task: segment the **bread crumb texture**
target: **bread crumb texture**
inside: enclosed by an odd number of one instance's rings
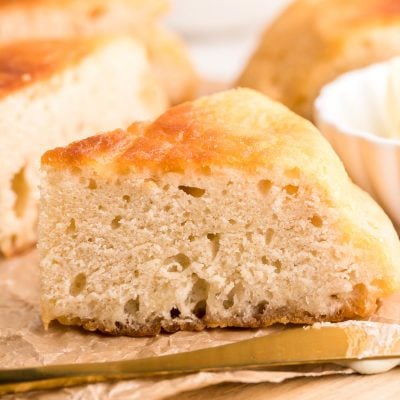
[[[172,332],[181,329],[199,330],[208,327],[262,327],[277,323],[307,323],[368,317],[375,309],[378,299],[399,288],[400,247],[398,238],[389,219],[370,197],[350,181],[333,150],[312,125],[280,105],[249,89],[237,89],[210,96],[172,108],[152,123],[136,124],[127,129],[96,136],[46,153],[42,159],[40,239],[43,320],[46,326],[53,320],[111,333],[137,336],[158,334],[161,330]]]

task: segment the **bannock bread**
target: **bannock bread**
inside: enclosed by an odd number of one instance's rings
[[[81,325],[87,329],[136,336],[156,334],[161,331],[200,330],[206,327],[261,327],[277,323],[307,323],[368,317],[375,309],[379,299],[400,287],[400,244],[390,220],[373,200],[351,182],[336,154],[312,124],[291,112],[283,106],[250,89],[239,89],[220,93],[172,108],[152,123],[135,123],[126,130],[117,130],[46,152],[42,158],[41,211],[39,220],[42,318],[46,327],[53,319],[65,324]]]
[[[253,55],[238,82],[239,86],[245,86],[257,89],[286,105],[297,113],[309,119],[313,117],[313,102],[322,87],[342,73],[393,57],[400,54],[400,1],[396,0],[297,0],[265,31],[258,48]]]
[[[0,183],[0,255],[8,256],[32,244],[36,238],[37,206],[40,156],[47,149],[89,136],[96,132],[128,126],[133,119],[147,119],[156,117],[167,108],[167,99],[164,91],[154,77],[142,45],[131,37],[86,39],[22,41],[0,47],[0,158],[1,162]]]
[[[144,42],[156,75],[167,92],[171,103],[174,104],[191,99],[196,95],[198,84],[198,79],[183,43],[177,36],[159,27],[157,23],[159,19],[168,9],[168,1],[163,0],[19,0],[0,0],[0,42],[9,42],[21,39],[48,38],[60,38],[73,36],[113,34],[132,34]]]

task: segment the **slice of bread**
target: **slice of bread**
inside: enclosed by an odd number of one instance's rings
[[[258,93],[247,89],[237,89],[207,97],[172,108],[151,124],[135,123],[130,128],[92,137],[48,152],[42,157],[41,214],[39,221],[39,248],[41,256],[42,318],[46,326],[53,320],[117,334],[152,335],[163,329],[170,332],[180,329],[198,330],[207,327],[261,327],[276,323],[307,323],[368,317],[375,309],[378,300],[400,287],[400,244],[390,220],[373,200],[351,182],[336,154],[312,124]]]
[[[164,30],[157,26],[158,19],[168,8],[168,2],[164,0],[92,0],[88,1],[74,0],[1,0],[0,5],[0,42],[8,42],[20,39],[47,38],[58,38],[74,36],[110,34],[132,34],[144,41],[153,69],[167,93],[172,104],[176,104],[193,98],[196,94],[198,87],[198,79],[183,42],[173,34]]]
[[[141,44],[129,37],[75,40],[29,41],[0,46],[0,158],[1,162],[0,183],[0,254],[8,256],[32,244],[36,238],[36,227],[40,155],[47,149],[86,137],[96,132],[128,126],[132,119],[149,119],[159,115],[167,106],[166,95],[155,79],[149,66],[145,51]]]
[[[396,0],[297,0],[265,31],[258,48],[253,55],[238,82],[239,85],[254,88],[283,103],[297,113],[309,119],[313,119],[313,103],[323,86],[342,73],[399,55],[400,51],[400,1]]]

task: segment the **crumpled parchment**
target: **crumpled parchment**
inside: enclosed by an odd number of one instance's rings
[[[199,332],[180,332],[147,338],[112,337],[54,323],[45,331],[40,321],[38,258],[37,253],[33,251],[20,257],[0,263],[0,368],[16,368],[56,364],[113,361],[163,355],[231,343],[235,341],[266,335],[285,328],[281,327],[253,330],[216,329]],[[107,400],[136,399],[159,400],[185,391],[225,382],[257,383],[262,382],[281,382],[287,379],[297,377],[353,373],[350,369],[331,364],[322,366],[308,366],[280,368],[275,370],[239,371],[211,373],[205,372],[170,378],[154,378],[123,381],[115,383],[100,383],[49,391],[5,396],[5,399],[28,399],[55,400],[102,399]],[[384,302],[373,319],[378,321],[400,323],[400,293]]]

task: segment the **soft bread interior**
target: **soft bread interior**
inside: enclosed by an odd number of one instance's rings
[[[343,215],[339,215],[324,198],[324,191],[306,179],[299,168],[267,170],[252,174],[237,170],[204,167],[199,171],[181,173],[167,173],[160,176],[135,172],[123,176],[77,169],[73,171],[45,168],[42,189],[42,216],[40,221],[43,319],[46,324],[55,319],[68,324],[83,324],[86,328],[135,335],[155,334],[160,330],[201,329],[207,326],[235,326],[252,327],[269,325],[275,322],[308,322],[365,316],[373,310],[383,285],[378,272],[372,268],[364,253],[347,240],[341,226]]]
[[[144,49],[134,39],[122,38],[112,40],[89,55],[79,63],[46,79],[9,94],[0,101],[0,158],[1,162],[0,183],[0,253],[7,255],[32,243],[36,239],[35,226],[37,215],[39,157],[48,148],[67,144],[73,140],[81,139],[95,132],[127,126],[132,120],[153,118],[163,111],[166,106],[165,95],[156,83],[150,71]],[[26,79],[30,78],[28,73]]]

